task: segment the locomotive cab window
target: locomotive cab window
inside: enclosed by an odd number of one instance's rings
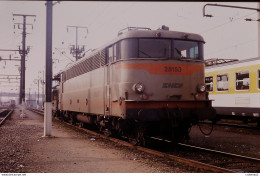
[[[107,49],[107,59],[106,63],[110,63],[115,62],[115,61],[120,59],[120,51],[119,47],[120,47],[118,43],[115,44],[111,46]]]
[[[217,75],[217,91],[228,91],[229,87],[228,78],[228,74],[223,74],[221,75]]]
[[[208,76],[210,77],[205,77],[206,90],[210,92],[214,91],[213,90],[213,76]]]
[[[108,59],[107,63],[109,63],[113,62],[113,46],[112,46],[108,48]]]
[[[178,40],[174,40],[173,43],[173,52],[174,58],[187,58],[192,59],[203,60],[203,43],[199,42],[192,41]]]
[[[171,40],[163,39],[139,39],[139,45],[138,52],[139,58],[170,58],[171,56]]]
[[[125,59],[138,58],[155,58],[182,59],[186,59],[203,60],[203,42],[191,41],[183,40],[169,39],[147,38],[140,38],[138,39],[124,39],[120,41],[116,44],[116,48],[109,48],[108,51],[108,58]],[[111,56],[116,54],[116,56]],[[110,59],[108,60],[114,60]]]
[[[118,51],[117,49],[119,59],[138,58],[136,57],[138,57],[137,53],[138,49],[138,40],[136,39],[125,39],[121,41],[118,44]]]
[[[240,71],[242,72],[237,72],[236,75],[236,90],[249,90],[250,84],[249,71]]]

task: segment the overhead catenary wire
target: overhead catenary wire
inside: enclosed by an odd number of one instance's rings
[[[216,29],[225,25],[233,23],[233,22],[241,19],[242,18],[252,15],[257,13],[258,12],[255,12],[248,14],[238,18],[234,19],[233,18],[231,22],[231,20],[229,21],[218,25],[208,29],[204,31],[200,32],[200,34],[204,34],[208,32]]]
[[[102,29],[101,27],[105,25],[105,24],[109,22],[112,23],[110,22],[118,18],[120,15],[121,14],[124,12],[124,13],[129,10],[131,9],[134,4],[135,3],[130,3],[132,4],[127,5],[125,9],[124,7],[120,12],[117,13],[113,16],[108,19],[106,19],[106,22],[101,24],[101,25],[98,26],[94,28],[91,28],[94,30],[97,29],[95,30]]]
[[[57,48],[55,48],[59,53],[60,51],[60,55],[61,54],[71,61],[72,62],[73,62],[75,61],[66,55],[65,54],[65,53],[61,51]]]
[[[238,47],[238,46],[253,42],[257,41],[257,39],[252,39],[254,40],[248,40],[250,41],[243,42],[236,44],[233,45],[228,47],[217,50],[207,53],[205,54],[212,54],[222,51],[227,50],[234,47]]]
[[[88,26],[89,27],[91,27],[94,23],[94,22],[98,20],[99,17],[100,19],[100,17],[106,10],[111,4],[111,2],[107,4],[106,5],[102,10],[101,13],[100,13],[93,18],[91,22]]]
[[[212,31],[226,25],[229,25],[230,24],[238,21],[245,17],[253,15],[259,13],[257,12],[252,12],[254,13],[247,14],[238,18],[233,18],[231,19],[230,17],[230,21],[220,24],[204,31],[200,32],[200,34],[204,34],[208,32]],[[212,51],[208,53],[204,53],[206,54],[209,55],[207,54],[212,54],[225,51],[226,50],[228,50],[235,47],[235,48],[241,45],[247,44],[250,43],[257,41],[257,39],[252,39],[254,40],[249,40],[244,42],[238,43],[232,45],[218,50]]]

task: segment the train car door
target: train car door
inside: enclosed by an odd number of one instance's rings
[[[111,64],[113,60],[113,46],[110,46],[107,50],[107,66],[105,72],[105,115],[108,116],[110,115],[110,110],[111,106],[110,101],[111,93],[110,89],[111,77]]]

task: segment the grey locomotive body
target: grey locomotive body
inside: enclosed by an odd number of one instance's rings
[[[204,42],[200,35],[164,30],[141,30],[133,29],[121,34],[113,41],[86,57],[77,62],[69,68],[60,73],[60,83],[58,92],[56,92],[56,104],[55,113],[64,118],[76,122],[95,124],[102,130],[111,134],[123,135],[139,144],[144,144],[145,136],[159,136],[165,139],[175,141],[179,141],[188,135],[189,128],[200,120],[214,118],[216,112],[212,108],[205,91],[204,78],[203,46]]]

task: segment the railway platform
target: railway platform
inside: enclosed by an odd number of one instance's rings
[[[57,120],[53,120],[51,137],[43,137],[43,117],[31,111],[25,110],[26,117],[22,119],[20,116],[20,109],[15,109],[14,113],[12,114],[11,119],[6,121],[5,125],[1,126],[0,131],[1,135],[0,146],[0,173],[143,173],[166,172],[180,172],[177,167],[175,171],[171,170],[168,170],[158,163],[156,166],[148,160],[144,161],[141,156],[136,153],[123,148],[113,147],[105,141],[89,134],[84,133],[65,124]]]

